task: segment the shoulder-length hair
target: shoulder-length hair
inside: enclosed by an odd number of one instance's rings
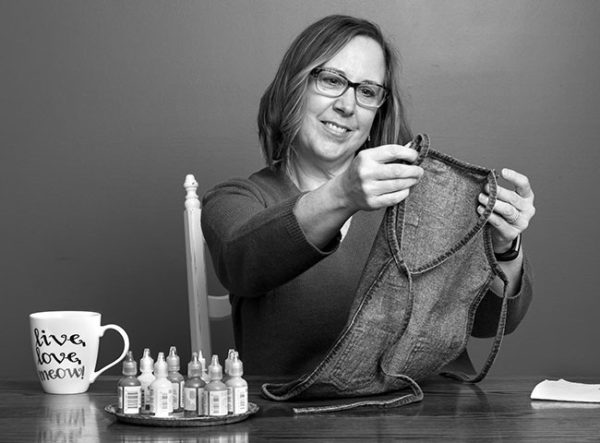
[[[330,15],[307,27],[293,42],[285,54],[274,79],[261,98],[258,116],[259,137],[264,157],[269,167],[288,162],[294,141],[300,129],[304,113],[304,98],[308,85],[311,71],[327,62],[351,40],[358,36],[370,37],[380,45],[384,53],[386,69],[384,83],[389,92],[386,101],[378,110],[371,128],[369,140],[363,147],[397,143],[406,144],[412,137],[405,115],[397,80],[398,58],[395,50],[388,42],[377,25],[367,20],[341,15]]]

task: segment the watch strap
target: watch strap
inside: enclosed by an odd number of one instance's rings
[[[511,261],[517,258],[520,252],[522,240],[521,239],[521,234],[519,234],[513,241],[510,248],[506,251],[502,253],[496,253],[494,254],[497,261],[502,262]]]

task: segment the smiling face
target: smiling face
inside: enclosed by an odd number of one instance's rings
[[[305,112],[300,130],[295,143],[296,158],[294,161],[301,164],[302,169],[311,169],[332,172],[343,170],[350,163],[356,152],[365,142],[369,134],[377,109],[370,109],[359,106],[356,102],[354,88],[348,88],[344,94],[336,98],[327,97],[317,92],[312,78],[306,92]],[[362,36],[355,37],[331,59],[322,66],[337,71],[353,82],[369,81],[379,84],[385,84],[385,64],[383,50],[375,40]]]

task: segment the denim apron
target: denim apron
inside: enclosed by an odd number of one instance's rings
[[[293,409],[297,413],[337,411],[362,406],[394,407],[422,400],[423,395],[417,381],[437,373],[461,354],[467,345],[477,307],[495,277],[500,276],[506,287],[507,279],[494,258],[488,221],[496,199],[497,181],[494,171],[462,162],[430,148],[428,137],[422,133],[414,139],[412,146],[420,152],[417,162],[426,171],[419,183],[412,188],[409,197],[401,203],[387,209],[375,239],[357,289],[347,322],[336,342],[319,365],[311,372],[289,383],[267,383],[262,386],[263,396],[277,401],[371,396],[410,388],[412,392],[389,399],[365,398],[346,403]],[[508,298],[505,290],[496,335],[488,358],[477,375],[471,377],[461,373],[443,373],[448,376],[466,382],[480,382],[492,365],[504,334]],[[480,216],[477,212],[478,196],[485,184],[489,184],[489,202]]]

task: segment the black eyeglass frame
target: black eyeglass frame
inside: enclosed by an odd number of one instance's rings
[[[354,90],[354,92],[356,103],[361,106],[370,109],[378,109],[384,104],[388,96],[389,92],[388,88],[380,84],[372,82],[352,82],[343,74],[335,70],[323,67],[313,68],[310,74],[316,81],[320,73],[325,71],[336,75],[343,79],[346,83],[346,87],[339,94],[335,95],[323,91],[318,88],[318,83],[314,83],[318,92],[323,95],[328,97],[335,98],[342,96],[351,86]],[[383,94],[380,102],[378,105],[372,106],[361,103],[356,95],[357,87],[362,85],[377,86],[383,90]]]

